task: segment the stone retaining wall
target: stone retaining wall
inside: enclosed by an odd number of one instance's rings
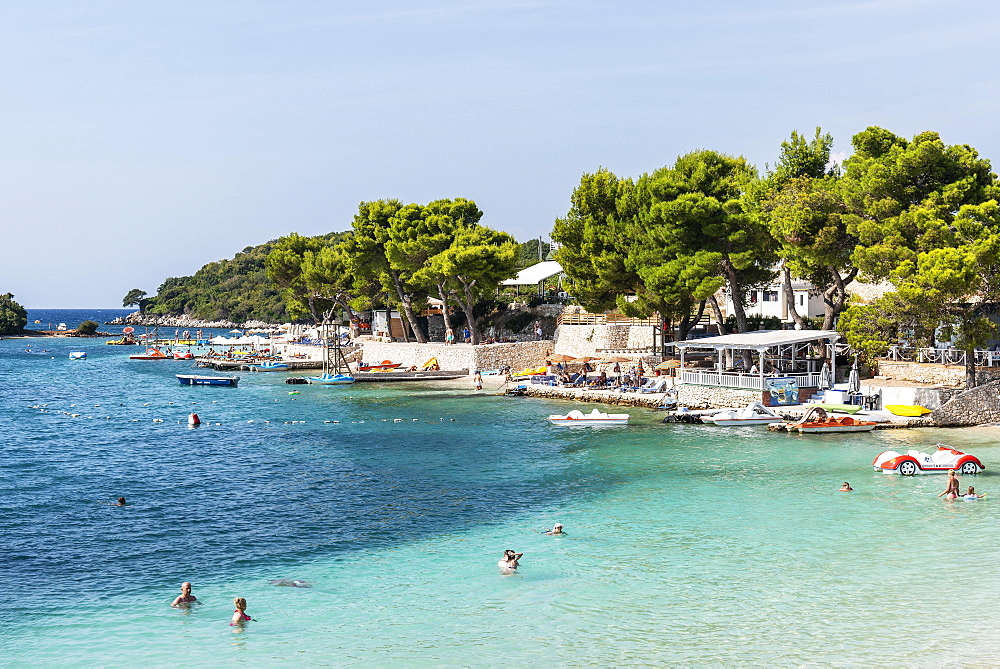
[[[1000,381],[994,381],[961,393],[945,403],[930,415],[931,421],[937,426],[968,426],[1000,422]]]
[[[570,400],[578,402],[589,402],[627,406],[657,408],[663,403],[664,393],[651,394],[631,393],[622,393],[611,391],[588,390],[545,386],[537,386],[528,384],[523,391],[526,396]]]
[[[425,344],[411,343],[365,341],[361,358],[367,362],[387,360],[400,363],[403,368],[413,366],[420,367],[431,358],[436,357],[442,370],[490,370],[508,366],[515,371],[544,364],[545,356],[553,351],[553,342],[549,340],[476,345],[429,343]]]
[[[564,325],[557,326],[555,337],[555,352],[577,356],[594,355],[599,350],[608,349],[619,350],[652,347],[653,326],[640,326],[625,324],[585,325]]]

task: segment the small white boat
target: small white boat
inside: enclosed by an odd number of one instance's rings
[[[627,425],[630,417],[630,414],[608,414],[595,409],[590,414],[585,414],[578,410],[574,409],[565,415],[549,415],[548,420],[555,425]]]
[[[87,358],[86,352],[82,351],[70,351],[69,354],[69,360],[82,360]]]
[[[354,383],[355,379],[350,374],[333,374],[325,373],[317,377],[305,377],[308,384],[328,385],[345,385]]]
[[[759,402],[752,402],[742,409],[730,409],[705,417],[704,421],[711,421],[720,426],[756,425],[765,425],[771,423],[781,422],[785,420]]]

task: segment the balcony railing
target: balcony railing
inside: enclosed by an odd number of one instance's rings
[[[891,346],[884,359],[897,361],[965,366],[966,362],[966,352],[961,350],[948,348],[916,347],[897,346]],[[1000,367],[1000,351],[995,351],[977,348],[974,352],[975,364],[979,367]]]
[[[696,370],[679,370],[680,383],[688,384],[763,391],[769,378],[774,377],[764,376],[763,381],[759,375],[723,372],[716,372]],[[777,378],[791,378],[795,380],[799,388],[814,388],[819,386],[820,374],[816,373],[801,373],[799,374],[781,374]]]

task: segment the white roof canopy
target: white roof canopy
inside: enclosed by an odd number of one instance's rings
[[[559,274],[563,271],[561,265],[555,261],[544,261],[531,266],[520,271],[515,279],[508,279],[501,282],[502,285],[534,285],[548,278]]]
[[[774,347],[824,340],[834,342],[839,339],[841,335],[835,331],[813,330],[776,330],[774,331],[758,331],[672,342],[672,345],[679,349],[728,349],[751,350],[762,352]]]

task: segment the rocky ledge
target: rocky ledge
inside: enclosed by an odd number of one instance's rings
[[[185,315],[179,316],[156,316],[144,315],[137,311],[126,316],[117,318],[105,324],[110,325],[117,325],[173,327],[190,329],[207,328],[232,328],[249,329],[258,328],[262,329],[273,328],[275,324],[253,320],[242,323],[224,320],[216,321],[209,321],[197,319]]]

